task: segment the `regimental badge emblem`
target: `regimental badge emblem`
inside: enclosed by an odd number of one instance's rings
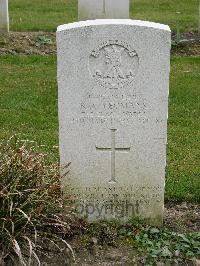
[[[116,40],[112,40],[103,43],[91,53],[89,61],[91,74],[92,76],[98,84],[106,88],[113,89],[118,89],[126,86],[133,82],[138,72],[139,64],[139,58],[137,52],[131,47],[127,43]]]

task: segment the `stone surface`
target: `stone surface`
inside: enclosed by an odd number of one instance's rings
[[[9,30],[9,22],[8,7],[8,0],[0,0],[0,31],[3,32],[8,32]]]
[[[71,161],[69,174],[63,180],[64,197],[74,203],[78,215],[87,217],[89,221],[116,218],[126,222],[131,216],[149,220],[155,224],[161,223],[163,218],[167,128],[170,57],[171,34],[168,26],[147,22],[127,20],[96,20],[69,24],[58,27],[57,36],[58,58],[58,78],[59,94],[60,154],[61,168],[64,174],[64,166]]]
[[[104,18],[105,19],[125,19],[129,18],[129,0],[79,0],[78,7],[79,20],[96,19]]]

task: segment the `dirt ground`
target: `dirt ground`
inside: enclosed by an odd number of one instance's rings
[[[125,245],[119,241],[111,243],[105,239],[105,244],[101,244],[98,238],[94,237],[96,236],[91,237],[90,245],[86,247],[84,244],[84,239],[83,235],[76,234],[71,238],[66,241],[70,244],[74,251],[76,261],[74,262],[71,255],[69,250],[67,248],[64,252],[58,253],[58,249],[54,254],[53,252],[49,253],[49,258],[45,258],[41,265],[42,266],[65,266],[69,265],[74,266],[79,265],[84,266],[95,265],[108,266],[123,265],[121,266],[145,265],[145,254],[141,257],[133,246]],[[165,218],[164,223],[167,227],[176,232],[200,232],[200,204],[193,204],[184,202],[180,204],[166,204],[165,213]],[[191,264],[185,263],[178,265],[189,265],[200,266],[200,261],[191,262]],[[164,264],[158,264],[158,266],[162,266]]]
[[[164,224],[168,227],[175,231],[182,232],[200,232],[200,204],[195,204],[183,202],[184,203],[178,204],[174,204],[170,203],[166,204],[165,213],[165,219]]]
[[[7,35],[0,35],[0,55],[12,54],[13,55],[45,55],[56,54],[56,34],[47,32],[11,32]],[[173,43],[171,51],[172,55],[183,56],[200,56],[200,36],[196,33],[190,32],[192,33],[186,33],[181,35],[181,40],[178,45],[175,44],[176,36],[175,34],[172,34],[172,39]]]

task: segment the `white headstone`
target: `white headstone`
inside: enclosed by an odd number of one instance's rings
[[[78,4],[78,8],[79,20],[96,19],[104,18],[115,19],[125,19],[129,18],[129,0],[79,0]]]
[[[0,31],[7,32],[9,31],[9,22],[8,7],[8,0],[0,0]]]
[[[63,179],[64,194],[66,198],[70,198],[75,205],[78,215],[87,216],[89,221],[117,218],[126,221],[131,217],[137,217],[148,220],[155,224],[161,223],[163,218],[166,153],[169,81],[171,36],[169,26],[142,21],[124,20],[93,20],[95,21],[78,22],[58,27],[57,37],[58,55],[59,116],[60,130],[59,135],[61,168],[71,161],[70,173]]]

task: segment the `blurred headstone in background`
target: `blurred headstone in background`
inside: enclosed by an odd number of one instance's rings
[[[9,21],[8,6],[8,0],[0,0],[0,32],[9,32]]]
[[[198,30],[198,31],[200,35],[200,0],[199,2],[199,17]]]
[[[78,12],[79,20],[100,19],[107,19],[105,18],[112,19],[125,19],[129,18],[129,0],[79,0],[78,7]]]

